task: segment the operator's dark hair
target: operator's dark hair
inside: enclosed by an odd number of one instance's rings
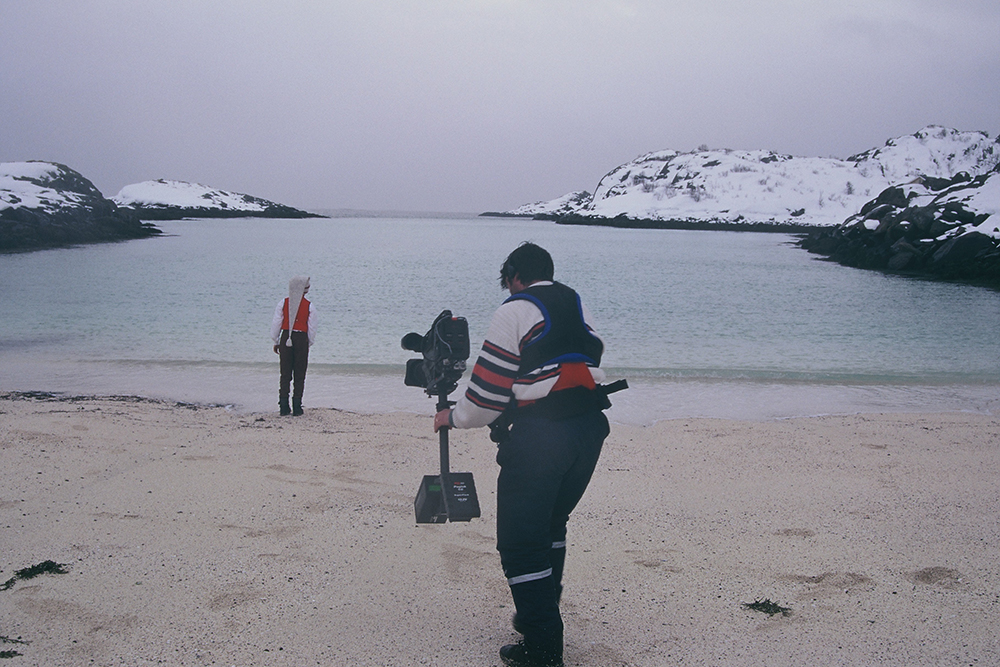
[[[538,281],[552,281],[554,274],[554,266],[551,256],[545,249],[531,242],[524,242],[509,254],[501,268],[500,282],[502,288],[507,289],[511,279],[518,277],[521,283],[528,284]]]

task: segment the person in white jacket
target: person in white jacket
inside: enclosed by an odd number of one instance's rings
[[[289,296],[280,300],[275,309],[270,332],[274,351],[280,359],[279,408],[280,414],[297,416],[303,414],[302,399],[308,362],[309,349],[314,342],[316,331],[316,308],[305,296],[310,289],[310,278],[306,276],[294,276],[289,283]],[[294,313],[293,317],[289,318],[289,313]]]

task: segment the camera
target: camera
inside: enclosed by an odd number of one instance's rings
[[[443,396],[454,391],[466,368],[466,363],[470,353],[468,324],[465,318],[453,316],[451,310],[444,310],[435,319],[429,331],[424,335],[412,332],[407,334],[402,338],[401,343],[403,349],[421,353],[423,358],[407,360],[404,385],[425,388],[428,395],[438,395]]]

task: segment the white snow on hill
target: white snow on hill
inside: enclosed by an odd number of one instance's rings
[[[838,225],[889,186],[910,181],[921,175],[949,178],[964,170],[974,176],[990,171],[1000,160],[1000,146],[984,132],[964,132],[938,126],[929,126],[913,134],[890,140],[884,146],[844,159],[787,156],[763,150],[739,151],[726,149],[683,152],[668,150],[646,154],[613,170],[602,179],[589,200],[584,200],[571,212],[585,217],[696,221],[783,223],[830,226]],[[549,203],[564,208],[567,196]],[[530,205],[543,212],[547,203]],[[522,214],[526,206],[507,213]]]
[[[591,193],[584,191],[570,193],[554,200],[523,205],[506,213],[507,215],[520,216],[533,216],[542,214],[553,215],[561,215],[574,212],[590,201]]]
[[[215,189],[199,184],[173,180],[159,179],[125,186],[112,200],[119,206],[135,208],[177,207],[182,208],[218,208],[230,211],[263,212],[273,203],[252,196]]]
[[[75,208],[82,206],[95,196],[101,196],[88,182],[77,182],[73,183],[79,190],[67,190],[67,179],[73,178],[69,171],[61,165],[49,162],[32,161],[0,163],[0,210],[14,208],[41,209],[49,210]]]

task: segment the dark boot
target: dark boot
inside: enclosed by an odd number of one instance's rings
[[[302,403],[301,398],[292,398],[292,416],[299,416],[303,414]]]
[[[563,638],[563,624],[559,613],[558,598],[553,578],[549,576],[542,579],[511,585],[511,592],[515,605],[516,612],[512,620],[516,631],[524,635],[523,641],[517,644],[504,646],[501,650],[501,657],[505,664],[516,667],[555,666],[562,666]]]
[[[286,416],[291,414],[291,409],[287,398],[282,398],[284,399],[279,399],[279,414],[282,416]]]
[[[565,667],[561,656],[540,650],[533,649],[523,641],[516,644],[506,645],[501,648],[499,653],[502,661],[507,667]]]

